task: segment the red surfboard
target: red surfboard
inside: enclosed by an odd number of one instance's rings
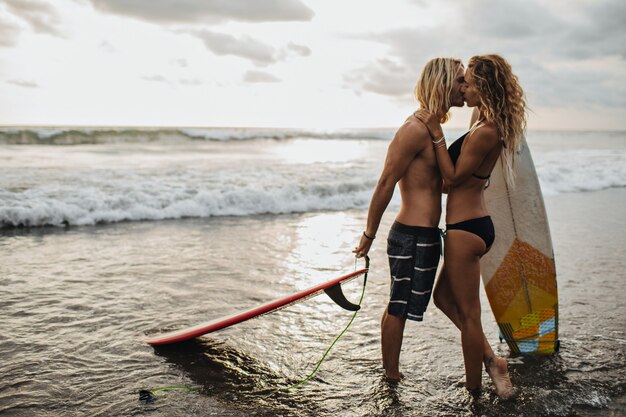
[[[361,307],[352,303],[346,299],[341,288],[341,284],[352,280],[364,274],[366,280],[367,276],[368,268],[364,268],[317,285],[292,295],[278,299],[249,310],[220,318],[194,326],[170,332],[160,334],[146,339],[145,342],[154,346],[175,343],[184,341],[234,325],[245,321],[280,309],[315,296],[323,292],[327,293],[331,299],[341,307],[347,310],[356,311]]]

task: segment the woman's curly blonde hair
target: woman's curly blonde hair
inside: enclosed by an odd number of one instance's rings
[[[439,122],[444,123],[449,119],[450,97],[453,87],[453,83],[459,68],[463,66],[462,60],[454,58],[434,58],[427,62],[423,69],[415,87],[414,93],[416,98],[420,104],[420,108],[425,109],[435,114],[444,114]]]
[[[475,83],[480,95],[481,110],[487,121],[496,125],[498,133],[504,143],[501,155],[504,165],[504,176],[508,185],[513,186],[515,178],[514,171],[515,154],[519,149],[526,130],[526,113],[527,107],[523,90],[516,75],[512,71],[510,64],[499,55],[492,54],[475,56],[469,60],[468,69],[472,73]]]

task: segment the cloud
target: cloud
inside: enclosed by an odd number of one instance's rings
[[[438,37],[435,31],[418,28],[404,28],[360,36],[350,36],[349,38],[381,43],[389,46],[390,52],[366,65],[359,67],[344,75],[344,81],[346,88],[351,89],[360,94],[364,91],[396,98],[410,99],[413,95],[413,89],[425,62],[434,57],[443,55],[448,56],[462,57],[451,52],[443,54],[441,51],[454,51],[454,40],[444,37]]]
[[[277,62],[276,51],[272,46],[258,41],[248,36],[237,38],[231,35],[205,30],[190,32],[200,38],[204,43],[207,48],[217,55],[232,55],[251,60],[257,65],[267,65]]]
[[[589,58],[614,54],[626,56],[626,3],[620,0],[607,0],[574,5],[569,3],[567,9],[537,0],[529,0],[522,2],[511,0],[476,0],[472,2],[459,2],[459,26],[462,32],[481,43],[497,45],[520,54],[537,52],[541,56],[560,57],[576,59]]]
[[[623,86],[626,81],[626,67],[622,61],[621,65],[615,57],[599,60],[600,65],[591,64],[584,62],[567,66],[559,65],[527,64],[521,67],[520,72],[521,82],[525,90],[527,97],[531,98],[533,103],[541,106],[562,107],[586,107],[593,106],[626,107],[626,91]],[[608,71],[604,68],[613,68],[613,71]]]
[[[141,76],[140,78],[146,81],[152,82],[163,83],[169,84],[170,82],[168,79],[161,75],[157,74],[149,76]]]
[[[108,42],[107,41],[103,41],[98,45],[99,49],[107,53],[114,53],[116,50],[116,48]]]
[[[435,56],[452,56],[466,60],[473,55],[487,53],[499,53],[509,60],[520,79],[530,101],[537,105],[574,106],[588,104],[611,106],[625,106],[626,92],[626,1],[608,0],[567,7],[535,0],[520,2],[509,0],[477,0],[470,2],[455,0],[444,0],[441,4],[454,5],[447,10],[445,23],[432,27],[409,27],[349,37],[358,40],[381,43],[389,48],[383,57],[374,57],[369,64],[355,69],[344,76],[347,86],[357,92],[365,91],[394,97],[409,96],[425,62]],[[414,1],[415,7],[424,7],[425,1]],[[604,67],[598,66],[597,62],[611,63]],[[403,95],[402,85],[407,86]]]
[[[6,17],[0,14],[0,46],[5,47],[11,47],[16,45],[18,40],[19,34],[21,30],[20,26],[13,22],[12,19]]]
[[[35,32],[48,34],[56,36],[63,36],[61,28],[61,19],[56,9],[46,2],[38,0],[4,0],[4,1],[9,12],[26,21]]]
[[[196,86],[201,85],[204,83],[201,79],[195,78],[179,78],[177,82],[169,79],[162,75],[158,74],[154,74],[152,75],[148,75],[140,76],[140,79],[144,80],[144,81],[157,83],[164,84],[174,87],[178,84],[184,86]]]
[[[11,79],[6,81],[7,83],[26,88],[39,88],[39,85],[35,82],[26,80],[18,79]]]
[[[89,0],[96,9],[110,13],[128,16],[146,21],[160,23],[213,23],[225,21],[264,22],[287,21],[310,21],[315,13],[300,0],[159,0]]]
[[[299,45],[291,42],[287,45],[286,49],[290,52],[300,56],[310,56],[312,52],[310,48],[304,45]]]
[[[622,1],[607,1],[590,4],[586,9],[580,23],[563,31],[559,44],[561,52],[565,57],[583,59],[611,55],[619,55],[622,59],[626,57],[626,3]]]
[[[199,79],[196,78],[192,79],[182,78],[178,80],[181,85],[190,86],[195,86],[202,85],[203,83],[203,81]]]
[[[201,39],[206,47],[212,52],[217,55],[223,56],[228,55],[235,56],[249,60],[258,66],[265,66],[285,60],[293,56],[309,56],[312,50],[306,46],[295,44],[290,42],[284,47],[277,49],[270,45],[255,39],[247,35],[238,37],[228,34],[205,30],[189,30],[181,32],[189,33]]]
[[[171,59],[170,62],[173,65],[184,68],[188,67],[188,61],[184,58],[180,58],[176,59]]]
[[[310,56],[312,52],[310,48],[304,45],[300,45],[289,42],[286,46],[281,48],[279,52],[275,56],[278,61],[283,61],[287,60],[292,57],[305,57]]]
[[[562,19],[554,15],[535,0],[529,0],[521,2],[513,0],[475,0],[471,2],[458,2],[459,20],[461,31],[471,35],[478,33],[482,36],[499,38],[503,40],[512,40],[523,39],[534,36],[543,36],[549,34],[556,28],[561,27]]]
[[[243,79],[245,82],[254,83],[280,82],[281,80],[272,74],[266,72],[260,71],[252,70],[246,72]]]
[[[354,87],[358,86],[360,89],[382,95],[401,97],[407,97],[412,94],[412,89],[415,84],[417,78],[413,70],[408,66],[390,59],[384,58],[378,60],[369,66],[358,69],[349,74],[344,75],[344,85],[357,91]]]

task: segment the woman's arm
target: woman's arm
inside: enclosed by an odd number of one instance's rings
[[[442,145],[434,145],[434,149],[441,174],[447,186],[451,188],[457,186],[467,180],[480,166],[485,158],[497,143],[497,134],[487,127],[482,127],[471,133],[466,137],[462,151],[455,165],[453,164],[449,154],[445,145],[445,138]]]
[[[455,165],[453,164],[446,147],[446,143],[441,126],[437,117],[425,110],[420,110],[415,113],[415,117],[422,121],[427,127],[433,140],[433,145],[439,168],[443,179],[448,188],[454,187],[468,179],[480,166],[487,155],[498,143],[497,132],[495,128],[489,126],[485,126],[472,132],[466,137],[462,151]]]

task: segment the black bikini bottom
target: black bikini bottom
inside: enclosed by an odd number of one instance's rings
[[[495,239],[495,231],[493,223],[490,216],[483,217],[472,219],[453,224],[446,224],[446,230],[463,230],[474,234],[481,238],[485,243],[488,249],[493,243]]]

